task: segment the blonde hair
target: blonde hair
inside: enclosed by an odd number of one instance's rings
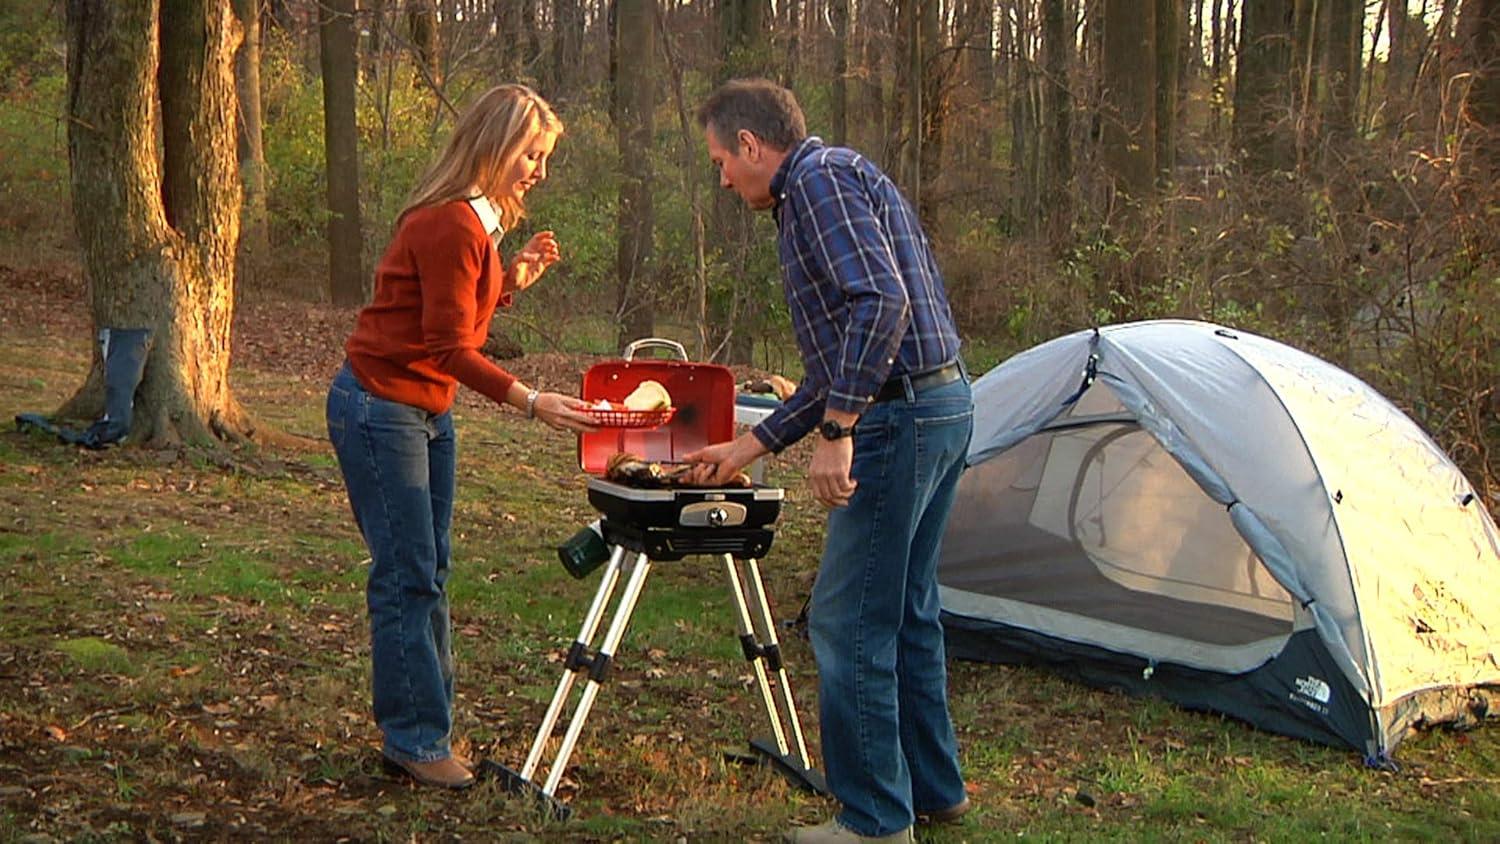
[[[524,205],[512,195],[500,193],[500,180],[536,136],[544,133],[560,136],[565,128],[548,103],[526,85],[504,84],[490,89],[469,106],[458,119],[444,151],[418,181],[397,219],[397,224],[409,211],[458,199],[469,198],[476,187],[496,204],[503,228],[510,229],[525,216]]]

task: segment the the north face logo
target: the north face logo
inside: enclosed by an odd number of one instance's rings
[[[1311,676],[1297,678],[1295,683],[1300,694],[1313,699],[1326,705],[1331,698],[1331,688],[1327,682],[1319,678]]]

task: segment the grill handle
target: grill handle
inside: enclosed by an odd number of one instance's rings
[[[632,360],[638,350],[649,348],[662,348],[674,352],[680,360],[687,361],[688,357],[684,346],[676,341],[663,338],[642,338],[631,342],[624,348],[623,355],[624,360]]]

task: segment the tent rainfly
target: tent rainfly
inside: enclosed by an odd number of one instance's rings
[[[1326,362],[1264,337],[1195,321],[1149,321],[1076,332],[1018,354],[975,381],[975,435],[945,539],[938,573],[950,654],[964,658],[1046,665],[1086,682],[1169,699],[1190,708],[1222,712],[1272,731],[1359,750],[1370,764],[1386,764],[1401,739],[1414,728],[1437,723],[1466,724],[1495,713],[1500,700],[1500,539],[1483,502],[1447,456],[1404,414],[1359,379]]]

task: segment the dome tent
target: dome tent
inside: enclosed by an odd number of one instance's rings
[[[1149,321],[1088,330],[1057,338],[1007,360],[975,382],[975,429],[969,459],[943,543],[939,576],[950,654],[963,658],[1045,664],[1092,683],[1166,697],[1188,707],[1224,712],[1271,731],[1353,748],[1381,763],[1414,726],[1483,717],[1500,691],[1500,545],[1493,520],[1461,473],[1417,425],[1362,381],[1326,362],[1266,338],[1194,321]]]

